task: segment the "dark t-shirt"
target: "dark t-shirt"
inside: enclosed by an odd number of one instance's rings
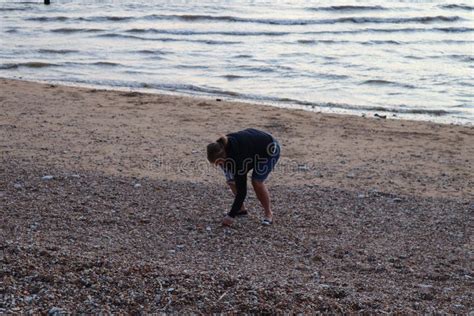
[[[236,186],[236,195],[230,211],[228,215],[234,217],[240,210],[245,199],[247,191],[247,173],[254,168],[260,159],[265,159],[270,157],[271,146],[274,142],[273,137],[268,133],[258,130],[250,128],[234,133],[228,134],[228,144],[226,148],[227,159],[224,168],[233,175]]]

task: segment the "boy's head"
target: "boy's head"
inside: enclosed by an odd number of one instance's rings
[[[215,165],[219,165],[219,166],[224,164],[226,156],[226,148],[228,141],[227,137],[226,136],[222,136],[215,142],[211,143],[207,145],[207,158],[209,162]]]

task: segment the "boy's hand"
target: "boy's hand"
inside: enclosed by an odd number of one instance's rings
[[[222,223],[223,226],[231,226],[233,223],[234,219],[228,215],[226,215],[223,220]]]

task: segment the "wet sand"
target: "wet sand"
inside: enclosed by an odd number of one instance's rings
[[[0,188],[3,297],[0,312],[46,312],[50,311],[93,312],[104,311],[261,312],[298,311],[364,312],[401,311],[466,313],[473,309],[472,284],[472,226],[474,187],[474,131],[472,127],[315,113],[209,99],[68,87],[0,79],[0,149],[2,162]],[[205,162],[205,145],[219,135],[248,127],[264,129],[279,139],[283,147],[281,162],[268,182],[274,203],[275,225],[266,229],[259,225],[261,210],[252,192],[249,196],[250,217],[238,220],[232,229],[220,227],[220,219],[232,201],[221,174]]]

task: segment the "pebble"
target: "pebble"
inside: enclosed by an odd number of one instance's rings
[[[308,171],[310,168],[306,165],[298,165],[298,170],[301,171]]]
[[[50,175],[46,175],[42,177],[42,180],[48,181],[46,180],[52,180],[54,177]]]
[[[56,307],[52,307],[48,312],[48,315],[51,316],[57,316],[61,315],[62,311],[60,308]]]
[[[24,299],[24,301],[28,304],[30,304],[34,299],[34,297],[32,296],[26,296]]]

